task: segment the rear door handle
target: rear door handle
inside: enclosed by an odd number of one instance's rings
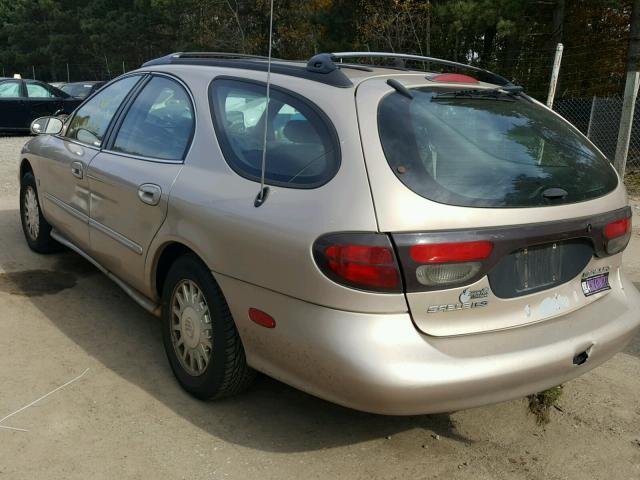
[[[139,186],[138,191],[138,196],[141,201],[149,205],[153,206],[158,205],[161,197],[162,192],[160,186],[151,183],[147,183]]]
[[[83,179],[83,165],[81,162],[75,161],[71,164],[71,171],[73,176],[79,179]]]

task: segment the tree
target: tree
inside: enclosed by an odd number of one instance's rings
[[[635,72],[640,70],[640,0],[633,0],[630,22],[630,29],[629,44],[626,67],[626,72]]]
[[[275,0],[273,51],[277,58],[304,59],[319,51],[378,50],[428,55],[470,63],[494,70],[522,85],[535,96],[542,98],[547,89],[555,46],[562,39],[565,49],[561,73],[559,95],[585,95],[619,93],[623,83],[632,0],[305,0]],[[177,51],[219,51],[267,54],[269,0],[35,0],[0,1],[0,64],[8,74],[15,72],[28,73],[34,65],[39,76],[45,80],[66,79],[66,64],[70,64],[72,77],[78,80],[114,76],[122,70],[122,62],[130,69],[151,58]]]

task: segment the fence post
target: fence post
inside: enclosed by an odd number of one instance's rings
[[[592,96],[592,102],[590,112],[587,131],[587,138],[591,139],[591,131],[594,113],[595,108],[596,96]]]
[[[125,66],[125,62],[123,59],[122,64],[122,73],[125,74],[126,72]]]
[[[32,76],[33,74],[32,78],[35,80],[36,79],[35,70],[35,66],[32,65]]]
[[[108,79],[111,79],[111,75],[109,67],[109,63],[108,62],[106,54],[104,57],[106,66]]]
[[[563,49],[563,44],[558,42],[555,54],[552,72],[549,89],[548,98],[546,103],[547,107],[552,108],[558,79]]]
[[[67,62],[66,66],[67,76],[67,83],[70,83],[70,74],[69,65]]]
[[[640,72],[636,71],[631,71],[627,73],[625,85],[625,90],[618,137],[614,162],[614,167],[622,178],[624,177],[633,121],[635,106],[640,78]]]

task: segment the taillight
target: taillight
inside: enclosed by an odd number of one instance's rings
[[[388,237],[384,234],[362,233],[327,234],[317,240],[314,245],[313,251],[316,262],[324,274],[338,283],[352,287],[366,290],[397,293],[402,291],[402,282],[393,247]]]
[[[488,258],[493,249],[493,244],[488,241],[475,241],[469,242],[422,244],[413,245],[408,249],[412,260],[419,265],[415,269],[416,279],[420,284],[431,287],[444,287],[455,284],[461,284],[467,282],[477,275],[482,267],[481,260]]]
[[[413,260],[419,263],[438,263],[461,262],[476,260],[480,260],[488,257],[493,249],[493,244],[488,241],[476,241],[472,242],[448,243],[425,244],[421,244],[410,247],[410,254]]]
[[[604,227],[605,246],[607,253],[611,255],[621,252],[627,245],[630,239],[631,233],[631,227],[632,225],[630,216],[609,223]]]

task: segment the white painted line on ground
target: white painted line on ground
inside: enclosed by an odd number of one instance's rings
[[[83,377],[89,370],[88,368],[76,377],[51,391],[28,404],[13,412],[0,419],[0,425],[6,420],[11,417],[23,411],[56,392],[64,388]],[[14,430],[27,432],[28,430],[11,427],[1,425],[0,428]]]

